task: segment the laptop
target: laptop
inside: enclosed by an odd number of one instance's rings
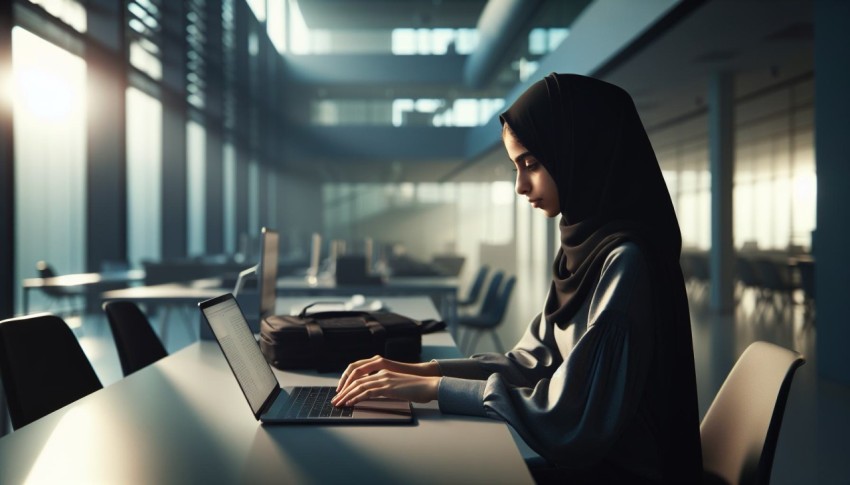
[[[236,300],[231,293],[198,303],[199,307],[223,353],[255,417],[264,424],[303,423],[397,424],[410,423],[414,419],[410,402],[390,399],[376,399],[361,402],[352,407],[336,408],[329,402],[335,394],[335,387],[326,386],[304,387],[280,387],[276,378],[260,349]]]

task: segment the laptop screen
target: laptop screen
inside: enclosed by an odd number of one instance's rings
[[[260,309],[259,313],[261,318],[274,314],[275,310],[277,277],[279,246],[279,236],[276,231],[265,228],[262,229],[260,263],[258,279],[259,279]]]
[[[240,386],[256,416],[269,395],[279,386],[278,382],[261,352],[242,312],[233,296],[229,294],[201,304],[201,308]]]

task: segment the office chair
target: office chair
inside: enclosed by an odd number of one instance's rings
[[[795,370],[805,362],[800,354],[767,342],[754,342],[746,349],[730,372],[704,417],[700,427],[704,472],[704,483],[733,485],[744,484],[769,484],[774,455],[786,404]]]
[[[106,313],[116,346],[123,373],[125,377],[142,368],[147,366],[168,355],[167,351],[153,330],[147,318],[134,303],[125,301],[111,301],[103,303],[103,309]]]
[[[0,324],[0,370],[13,428],[18,429],[103,387],[72,331],[62,319],[52,314],[43,313],[4,320]]]
[[[815,284],[815,263],[812,261],[797,261],[797,268],[799,272],[800,282],[800,286],[803,292],[804,317],[807,323],[813,321],[814,316],[816,291]]]
[[[78,289],[75,289],[51,286],[45,286],[41,288],[44,294],[50,299],[51,303],[56,301],[60,302],[66,300],[70,301],[71,307],[68,313],[70,315],[74,314],[75,307],[74,303],[78,297],[84,296],[84,293]],[[50,264],[43,260],[36,263],[36,267],[39,277],[44,279],[56,277],[56,272]]]
[[[469,306],[476,303],[483,287],[487,275],[489,271],[489,267],[483,264],[479,269],[471,286],[468,294],[465,299],[458,301],[458,306]]]
[[[762,283],[762,293],[765,297],[767,301],[770,301],[776,310],[781,311],[785,309],[787,304],[793,303],[793,296],[794,286],[791,280],[790,268],[788,267],[787,263],[763,258],[754,259],[753,263]]]
[[[744,293],[748,290],[752,290],[755,295],[755,302],[757,306],[762,299],[762,282],[751,260],[743,256],[737,255],[735,261],[736,276],[741,287],[739,299],[743,299]]]
[[[495,330],[503,319],[515,282],[515,276],[510,276],[502,288],[503,272],[496,272],[491,280],[480,311],[478,315],[458,318],[459,327],[466,329],[460,346],[463,351],[469,354],[474,350],[482,333],[486,331],[490,331],[498,352],[504,352],[504,347]]]

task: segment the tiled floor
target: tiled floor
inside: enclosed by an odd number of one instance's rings
[[[701,416],[705,412],[733,364],[748,345],[755,340],[766,340],[802,353],[808,362],[798,370],[793,382],[775,460],[772,478],[773,484],[850,484],[850,455],[847,451],[847,438],[850,434],[850,388],[820,379],[816,372],[817,358],[815,344],[817,330],[816,323],[800,304],[773,304],[769,302],[756,303],[753,294],[745,294],[733,315],[721,316],[707,311],[697,289],[692,288],[692,320]],[[81,343],[105,386],[122,378],[120,367],[105,317],[95,314],[86,317],[76,331]],[[181,325],[174,314],[166,345],[171,354],[194,341],[193,327]],[[488,339],[483,339],[478,351],[484,351]]]

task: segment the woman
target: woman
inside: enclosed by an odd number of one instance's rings
[[[533,85],[501,116],[504,144],[516,170],[516,192],[549,217],[560,215],[561,246],[554,263],[552,284],[541,315],[534,318],[521,341],[507,355],[483,354],[468,358],[407,365],[377,357],[351,364],[340,379],[335,405],[352,404],[367,397],[386,396],[421,402],[438,398],[442,412],[486,416],[506,420],[547,462],[531,469],[537,480],[572,478],[573,483],[699,483],[702,472],[693,352],[687,302],[679,260],[681,236],[671,200],[649,141],[630,96],[618,87],[592,78],[554,73]]]

